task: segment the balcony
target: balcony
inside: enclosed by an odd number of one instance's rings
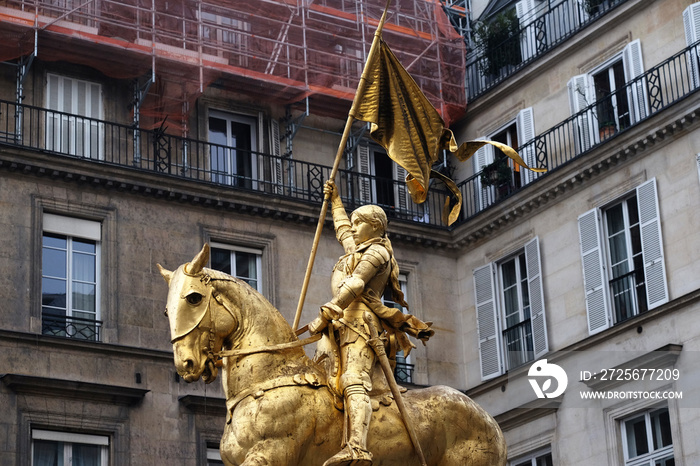
[[[519,175],[514,168],[512,178],[496,186],[490,186],[483,182],[482,172],[477,173],[458,184],[464,200],[463,211],[458,222],[463,223],[485,210],[518,193],[540,178],[548,176],[568,163],[585,156],[602,145],[694,94],[700,87],[700,42],[696,42],[608,95],[592,103],[564,121],[520,145],[518,152],[531,166],[548,169],[546,173],[525,172]],[[619,110],[620,96],[625,96],[629,104],[628,114]]]
[[[502,38],[502,34],[490,34],[467,59],[466,75],[467,101],[471,102],[531,63],[555,47],[569,39],[579,31],[591,24],[627,0],[565,0],[558,2],[542,2],[542,6],[528,11],[518,11],[517,24],[516,28]],[[479,35],[478,28],[476,28],[477,43]]]
[[[101,341],[101,337],[100,333],[102,322],[94,319],[88,319],[76,317],[54,315],[46,313],[42,315],[42,334],[91,341]]]
[[[125,168],[153,173],[166,177],[210,184],[230,193],[245,191],[263,196],[274,196],[319,206],[323,199],[323,184],[330,177],[331,167],[289,158],[170,135],[163,130],[142,130],[131,126],[0,100],[0,144],[80,160],[86,163]],[[431,187],[431,195],[425,203],[418,205],[413,203],[403,181],[396,181],[348,170],[339,170],[336,182],[347,208],[352,209],[365,204],[377,204],[384,208],[391,219],[412,222],[435,227],[444,227],[441,216],[446,193],[437,187]]]
[[[176,179],[211,184],[230,192],[243,191],[284,198],[303,203],[321,205],[323,183],[330,177],[331,167],[258,152],[253,152],[171,135],[161,130],[142,130],[129,126],[0,100],[0,144],[76,159],[91,163],[149,172]],[[585,155],[671,106],[694,94],[700,87],[700,41],[676,54],[615,91],[619,95],[626,95],[635,108],[633,119],[619,113],[614,121],[608,121],[614,95],[605,96],[559,124],[519,146],[520,155],[531,165],[548,169],[547,173],[539,174],[511,166],[512,178],[494,187],[483,184],[481,171],[458,184],[464,200],[460,216],[455,226],[465,222],[487,209],[517,194],[540,178],[548,176],[564,165]],[[348,170],[340,170],[336,181],[347,208],[352,209],[365,204],[376,204],[384,207],[391,219],[445,229],[441,215],[447,192],[439,183],[431,185],[428,201],[418,205],[412,202],[404,183]]]

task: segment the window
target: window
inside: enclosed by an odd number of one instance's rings
[[[689,47],[700,40],[700,2],[689,5],[683,13],[683,17],[686,42]],[[690,50],[686,57],[688,63],[689,77],[692,88],[700,87],[700,46],[696,46]]]
[[[544,355],[548,350],[539,245],[539,241],[537,237],[527,243],[524,248],[498,262],[491,263],[474,271],[474,281],[476,301],[477,329],[479,344],[482,380],[487,380]]]
[[[593,334],[667,302],[668,294],[663,252],[656,181],[653,179],[641,185],[629,195],[602,209],[594,209],[580,216],[578,220],[589,331]]]
[[[109,438],[105,436],[62,432],[34,429],[32,433],[32,466],[109,466]]]
[[[257,189],[257,120],[252,117],[240,115],[228,114],[223,112],[211,111],[209,115],[208,127],[209,141],[211,145],[210,161],[211,165],[212,181],[217,183],[231,185],[251,189]]]
[[[546,450],[541,450],[537,452],[519,458],[515,460],[509,462],[509,466],[553,466],[553,461],[552,456],[551,449],[547,448]]]
[[[218,270],[245,281],[259,292],[262,292],[261,269],[262,251],[257,249],[226,245],[215,243],[211,243],[211,269]]]
[[[42,334],[96,341],[100,340],[100,312],[99,308],[100,282],[99,278],[101,226],[99,222],[61,216],[45,213],[43,217],[42,258]]]
[[[414,366],[411,362],[411,355],[404,355],[403,351],[400,349],[396,355],[396,366],[394,372],[395,377],[397,382],[409,383],[413,383],[413,374]],[[397,308],[405,312],[405,309],[400,304],[395,302],[393,299],[391,287],[387,287],[382,298],[382,303],[389,308]],[[406,289],[407,279],[406,275],[400,273],[399,278],[399,282],[401,290],[404,294],[404,300],[408,302],[408,297]]]
[[[533,359],[533,349],[528,280],[525,253],[523,251],[498,265],[500,283],[501,311],[504,324],[503,337],[507,367],[512,368],[517,367]]]
[[[644,79],[635,79],[644,74],[640,40],[635,40],[627,45],[621,53],[589,73],[573,77],[568,83],[571,114],[582,112],[574,121],[576,152],[582,152],[645,118],[648,113],[646,83]]]
[[[224,464],[221,457],[218,447],[207,447],[207,466],[218,466]]]
[[[507,196],[515,190],[534,180],[536,173],[521,167],[492,145],[488,144],[478,150],[473,158],[474,173],[478,174],[487,167],[488,175],[475,177],[476,195],[480,209],[484,209],[493,203]],[[515,119],[486,138],[481,138],[503,143],[515,149],[529,166],[534,167],[538,165],[536,160],[534,147],[527,143],[535,138],[534,121],[532,108],[527,108],[520,111]]]
[[[214,55],[223,56],[225,51],[230,64],[235,66],[248,67],[248,39],[251,34],[251,23],[246,21],[221,15],[214,12],[201,11],[202,27],[202,37],[205,43],[213,45],[215,49]]]
[[[640,229],[637,199],[636,194],[604,210],[604,227],[608,257],[608,269],[610,273],[610,287],[614,322],[621,322],[635,315],[647,311]]]
[[[47,108],[52,111],[47,112],[46,131],[46,150],[101,160],[104,156],[103,125],[100,121],[103,117],[101,85],[94,83],[48,73],[46,94]]]
[[[648,410],[644,412],[635,414],[620,421],[621,438],[623,447],[625,466],[674,466],[675,462],[673,450],[673,444],[669,411],[667,407],[662,407]]]

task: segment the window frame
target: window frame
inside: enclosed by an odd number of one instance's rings
[[[517,151],[528,166],[537,167],[536,152],[534,146],[529,142],[536,137],[533,107],[528,107],[519,111],[515,117],[493,131],[489,131],[489,136],[476,138],[479,140],[491,140],[514,125],[518,147],[512,147]],[[482,186],[480,175],[474,178],[475,194],[480,211],[484,209],[498,200],[495,188],[491,186]],[[473,173],[478,175],[484,166],[492,164],[496,159],[496,148],[490,144],[486,144],[475,152],[472,163]],[[515,171],[519,172],[519,181],[510,184],[516,189],[527,185],[540,175],[536,172],[518,167]],[[508,158],[508,165],[513,169],[514,163]]]
[[[483,382],[516,368],[508,366],[506,359],[507,353],[503,333],[505,323],[501,304],[502,292],[497,275],[499,271],[498,264],[524,251],[526,258],[530,303],[530,314],[532,333],[533,360],[539,359],[549,351],[543,284],[543,278],[539,238],[536,236],[500,260],[489,263],[474,270],[474,281],[477,337],[479,348],[481,375]]]
[[[674,439],[670,410],[668,406],[659,405],[640,411],[636,412],[619,419],[620,439],[624,462],[624,466],[653,466],[655,460],[666,459],[669,453],[673,454],[675,460]],[[646,453],[630,458],[627,430],[627,422],[643,416],[645,425],[645,438],[649,451]],[[652,450],[654,441],[653,437],[651,417],[651,413],[665,410],[669,419],[668,434],[671,435],[671,444],[654,450]]]
[[[259,183],[259,161],[258,148],[260,147],[261,115],[257,116],[209,108],[206,123],[207,140],[211,144],[209,157],[211,181],[215,183],[232,186],[240,186],[257,190]],[[239,174],[237,170],[238,158],[238,148],[232,142],[233,135],[231,129],[233,123],[247,125],[250,129],[249,135],[251,148],[242,151],[249,151],[250,173],[248,182],[248,173]],[[212,118],[226,121],[226,144],[212,142],[211,123]],[[223,156],[224,169],[214,169],[214,157]],[[213,154],[215,148],[222,150],[222,154]]]
[[[206,452],[206,462],[207,466],[215,466],[224,464],[220,454],[220,451],[218,447],[215,448],[207,445]]]
[[[614,206],[618,202],[630,197],[630,191],[615,202],[609,203],[602,207],[597,207],[582,214],[578,218],[579,242],[583,275],[583,286],[586,303],[589,335],[596,334],[618,323],[613,323],[613,304],[609,282],[612,275],[608,263],[609,256],[602,216],[606,206]],[[668,279],[666,273],[657,183],[655,177],[633,188],[637,198],[640,225],[644,279],[646,290],[647,310],[651,310],[668,302],[669,298]]]
[[[74,238],[95,242],[95,300],[94,304],[95,340],[66,335],[65,338],[74,338],[87,341],[103,341],[99,329],[102,323],[102,311],[101,307],[102,295],[102,279],[101,275],[102,265],[102,222],[75,217],[44,212],[42,218],[41,241],[40,294],[40,313],[42,320],[42,334],[43,332],[44,308],[43,302],[44,278],[51,278],[44,275],[44,266],[43,259],[45,247],[44,240],[47,234],[64,236],[67,242],[66,255],[66,302],[65,313],[66,323],[75,317],[72,313],[76,312],[72,305],[72,283],[77,280],[73,276],[74,269],[72,265],[73,261],[73,253],[72,246]]]
[[[31,444],[30,448],[31,454],[31,464],[34,465],[35,445],[35,440],[49,441],[63,443],[64,447],[63,453],[64,457],[64,464],[69,465],[73,463],[70,456],[72,453],[72,448],[74,444],[81,444],[96,445],[100,447],[100,460],[101,466],[110,466],[109,460],[111,445],[109,436],[83,433],[79,433],[33,428],[31,431]]]
[[[228,251],[230,254],[229,258],[231,270],[231,276],[245,281],[250,284],[248,281],[252,277],[243,277],[236,274],[235,267],[236,262],[234,258],[236,253],[243,253],[255,255],[256,276],[255,279],[257,286],[253,287],[258,292],[263,293],[264,286],[262,269],[263,259],[263,249],[256,248],[214,241],[213,240],[210,244],[211,249],[218,249]]]
[[[537,466],[537,460],[549,455],[553,462],[552,448],[550,446],[537,450],[527,454],[523,455],[512,460],[508,461],[508,466],[523,466],[529,459],[531,466]]]
[[[576,115],[580,112],[587,110],[572,121],[575,130],[574,143],[577,154],[584,152],[593,146],[600,143],[614,134],[626,128],[620,127],[619,120],[615,121],[614,133],[609,133],[608,127],[598,117],[598,108],[601,104],[597,99],[594,80],[594,76],[611,68],[617,63],[621,61],[624,74],[624,80],[622,84],[628,103],[629,127],[644,119],[649,113],[649,107],[646,82],[645,78],[637,79],[644,74],[643,58],[640,39],[629,42],[621,51],[583,74],[574,76],[568,81],[567,85],[571,115]]]
[[[47,111],[45,134],[44,140],[47,150],[70,155],[100,160],[104,160],[105,144],[104,125],[102,121],[104,117],[104,91],[100,83],[49,72],[46,74],[45,97],[45,107]],[[79,108],[79,93],[77,89],[81,84],[85,86],[86,93],[85,98],[86,110],[89,103],[91,109],[82,113],[74,109]],[[67,84],[71,87],[71,98],[70,109],[66,108],[65,98]],[[78,145],[78,126],[83,126],[82,144]],[[92,137],[93,131],[98,132],[95,143],[97,154],[93,154],[93,145]],[[64,139],[64,131],[67,126],[69,133],[67,142]],[[92,107],[95,99],[98,107],[96,112]],[[56,82],[56,89],[52,89],[52,82],[55,78]],[[93,98],[93,92],[95,88],[98,95]],[[55,109],[52,101],[56,97]],[[86,147],[89,153],[86,154]],[[88,127],[88,131],[83,130]]]
[[[648,307],[646,301],[646,282],[643,277],[644,272],[643,261],[643,249],[641,243],[641,232],[637,232],[640,236],[639,244],[640,252],[634,253],[633,227],[641,231],[641,224],[639,218],[639,207],[635,192],[631,192],[614,202],[602,208],[601,212],[603,233],[603,246],[605,250],[608,286],[609,286],[612,324],[615,325],[647,311]],[[618,316],[617,298],[621,293],[614,290],[613,282],[624,278],[626,276],[632,277],[633,289],[632,298],[633,306],[631,315],[624,317]],[[612,236],[619,235],[621,232],[624,236],[625,260],[613,264],[613,248],[610,240]],[[610,228],[609,213],[617,206],[621,206],[623,229],[611,235]],[[633,207],[637,208],[637,223],[630,224],[630,202],[634,199]],[[621,265],[623,261],[627,263],[627,272],[615,277],[614,268]],[[639,287],[644,287],[644,303],[639,302]],[[635,267],[635,257],[639,257],[641,261],[640,268]],[[642,285],[638,281],[635,275],[642,273]]]
[[[534,344],[532,330],[532,320],[529,299],[529,286],[524,248],[496,263],[497,277],[498,304],[501,322],[501,345],[503,349],[505,370],[510,370],[534,360]],[[517,297],[517,304],[518,324],[508,325],[509,317],[515,313],[508,313],[507,289],[516,289]],[[512,339],[506,334],[518,329],[523,329],[517,332],[526,347],[521,349],[515,354],[507,348],[518,339]],[[515,279],[514,284],[507,287],[504,276],[504,266],[510,262],[514,264]],[[519,364],[513,364],[515,358],[520,358]],[[527,305],[525,305],[525,287],[527,291]],[[523,266],[526,270],[523,278]],[[528,359],[528,353],[533,354]]]

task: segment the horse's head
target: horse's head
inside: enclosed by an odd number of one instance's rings
[[[178,373],[188,382],[197,381],[201,376],[207,384],[216,379],[220,362],[216,354],[221,351],[224,340],[237,327],[237,320],[231,308],[221,304],[221,298],[215,300],[217,293],[212,283],[212,270],[203,268],[209,258],[209,247],[207,243],[191,262],[182,265],[174,271],[169,271],[158,265],[161,273],[169,286],[169,290],[165,312],[169,319],[175,364]]]

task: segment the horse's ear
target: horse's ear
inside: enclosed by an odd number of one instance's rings
[[[171,279],[173,275],[173,272],[163,268],[160,264],[156,264],[161,274],[168,285],[170,284]]]
[[[210,250],[209,245],[205,243],[202,249],[189,264],[186,269],[187,273],[191,274],[195,274],[199,273],[208,262]]]

